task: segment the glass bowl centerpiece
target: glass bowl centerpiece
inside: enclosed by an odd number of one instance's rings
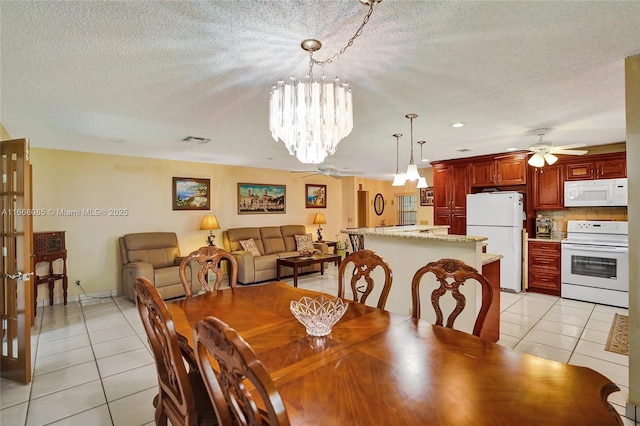
[[[297,301],[290,301],[290,309],[295,318],[304,325],[308,334],[312,336],[325,336],[331,333],[332,328],[344,314],[348,308],[348,304],[339,298],[329,298],[323,295],[314,298],[306,296]]]

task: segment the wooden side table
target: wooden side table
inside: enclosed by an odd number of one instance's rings
[[[63,287],[63,295],[64,305],[67,305],[68,283],[67,269],[66,265],[67,253],[65,246],[65,232],[39,232],[33,234],[34,243],[33,244],[33,271],[36,273],[34,281],[34,308],[37,308],[37,298],[38,286],[42,284],[48,284],[49,290],[49,300],[51,306],[54,302],[54,286],[55,282],[61,280]],[[37,275],[37,267],[38,263],[48,263],[48,273],[41,276]],[[53,262],[59,259],[62,259],[63,267],[61,273],[55,273],[53,267]],[[35,315],[36,309],[33,310]]]

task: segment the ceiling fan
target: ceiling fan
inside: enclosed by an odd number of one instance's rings
[[[543,137],[547,129],[538,129],[539,142],[530,147],[529,151],[534,154],[528,159],[528,164],[534,167],[543,167],[546,163],[550,165],[554,164],[559,159],[553,154],[572,155],[583,155],[587,153],[587,150],[579,150],[573,149],[586,146],[586,144],[581,143],[559,146],[555,146],[550,142],[543,141]]]
[[[328,164],[319,164],[317,167],[317,171],[292,171],[292,173],[309,173],[305,176],[302,176],[303,178],[317,175],[328,176],[338,179],[345,177],[359,175],[364,175],[363,172],[346,171],[341,171],[337,169],[333,166]]]

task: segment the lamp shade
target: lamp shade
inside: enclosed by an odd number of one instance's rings
[[[419,189],[423,188],[427,188],[428,186],[427,182],[425,177],[420,177],[419,179],[416,187]]]
[[[556,156],[550,153],[546,153],[544,156],[545,161],[546,159],[547,164],[551,165],[555,163],[558,159]]]
[[[314,216],[313,224],[317,224],[321,225],[322,224],[326,224],[326,220],[324,214],[320,213],[316,213],[315,218]]]
[[[404,186],[406,182],[406,176],[403,174],[398,173],[394,175],[394,179],[392,185],[393,186]]]
[[[407,168],[406,177],[407,180],[411,181],[418,180],[420,177],[417,167],[414,163],[410,163]]]
[[[208,214],[203,217],[200,227],[200,230],[209,230],[220,229],[220,227],[217,218],[214,214]]]
[[[528,160],[528,164],[534,167],[538,167],[539,168],[544,166],[545,161],[543,156],[538,153],[536,153]]]

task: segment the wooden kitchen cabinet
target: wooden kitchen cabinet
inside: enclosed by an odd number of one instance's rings
[[[534,241],[530,240],[528,243],[528,290],[532,292],[544,293],[557,296],[561,296],[561,243],[553,241]]]
[[[470,191],[468,162],[435,162],[431,164],[433,168],[434,212],[434,225],[450,225],[449,234],[466,235],[466,196]]]
[[[471,185],[473,187],[498,186],[517,185],[526,184],[527,158],[526,153],[503,155],[482,161],[474,161],[470,163]]]
[[[627,177],[626,168],[626,152],[618,152],[605,154],[595,155],[590,158],[587,156],[564,160],[563,162],[566,163],[565,174],[565,180],[569,181],[599,179],[622,178]]]
[[[533,210],[555,210],[564,209],[564,203],[563,199],[564,193],[564,182],[563,173],[564,165],[559,165],[555,164],[550,166],[546,164],[544,167],[535,169],[532,174],[531,190],[533,201],[532,199]]]

